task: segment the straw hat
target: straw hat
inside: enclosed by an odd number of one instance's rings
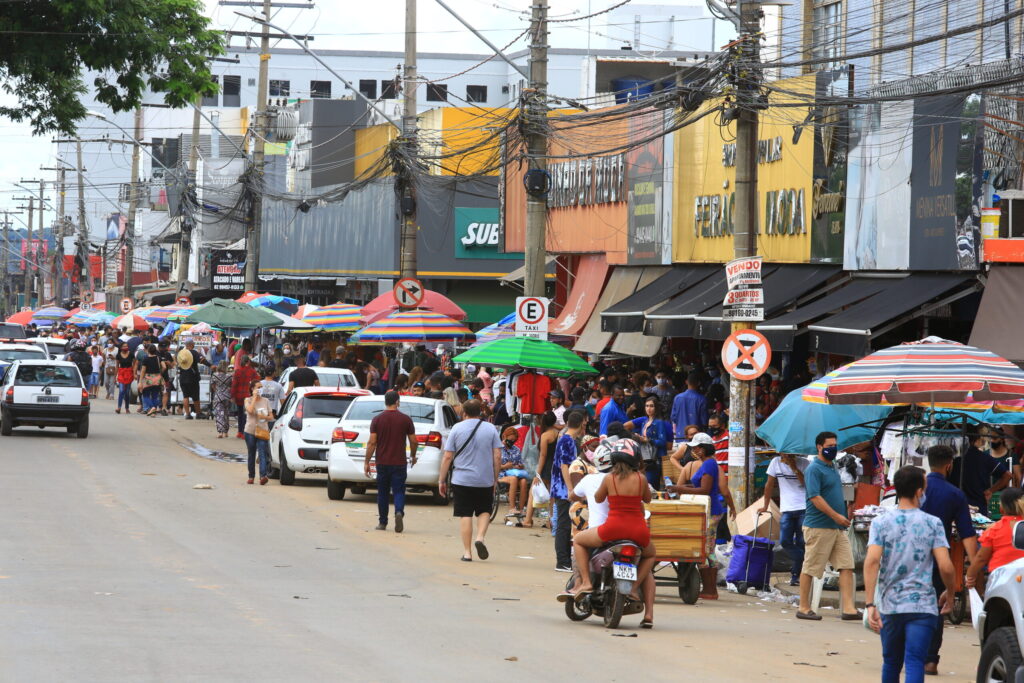
[[[179,367],[184,370],[189,370],[193,364],[193,355],[188,349],[182,348],[177,355],[177,362]]]

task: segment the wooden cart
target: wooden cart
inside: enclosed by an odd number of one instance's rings
[[[687,604],[695,604],[701,587],[698,567],[707,560],[705,541],[709,508],[708,496],[682,496],[678,499],[653,500],[645,506],[650,515],[648,522],[658,564],[655,568],[656,583],[663,585],[676,585],[681,599]],[[658,573],[664,569],[662,562],[669,562],[677,575],[673,578],[659,578]]]

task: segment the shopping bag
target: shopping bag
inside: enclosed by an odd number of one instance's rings
[[[549,491],[542,481],[536,481],[533,485],[531,491],[533,502],[535,506],[546,504],[550,499]]]

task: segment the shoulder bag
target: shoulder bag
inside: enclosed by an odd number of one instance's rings
[[[644,425],[648,427],[647,432],[643,435],[649,440],[639,444],[639,450],[642,460],[646,462],[653,462],[656,458],[656,447],[650,441],[651,436],[648,436],[652,431],[656,433],[660,426],[656,420],[651,420]]]

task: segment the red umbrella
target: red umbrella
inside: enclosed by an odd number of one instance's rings
[[[7,322],[24,325],[30,324],[33,316],[33,311],[22,311],[12,315],[5,320]]]
[[[147,321],[138,315],[126,314],[113,319],[111,325],[119,329],[128,330],[135,330],[140,331],[149,329],[150,325]]]
[[[426,309],[455,320],[464,320],[467,316],[466,312],[451,300],[443,295],[431,290],[425,290],[423,302],[417,308]],[[400,309],[392,293],[386,293],[375,298],[362,308],[362,315],[365,320],[377,320],[381,318],[380,313],[384,312],[388,313]]]

